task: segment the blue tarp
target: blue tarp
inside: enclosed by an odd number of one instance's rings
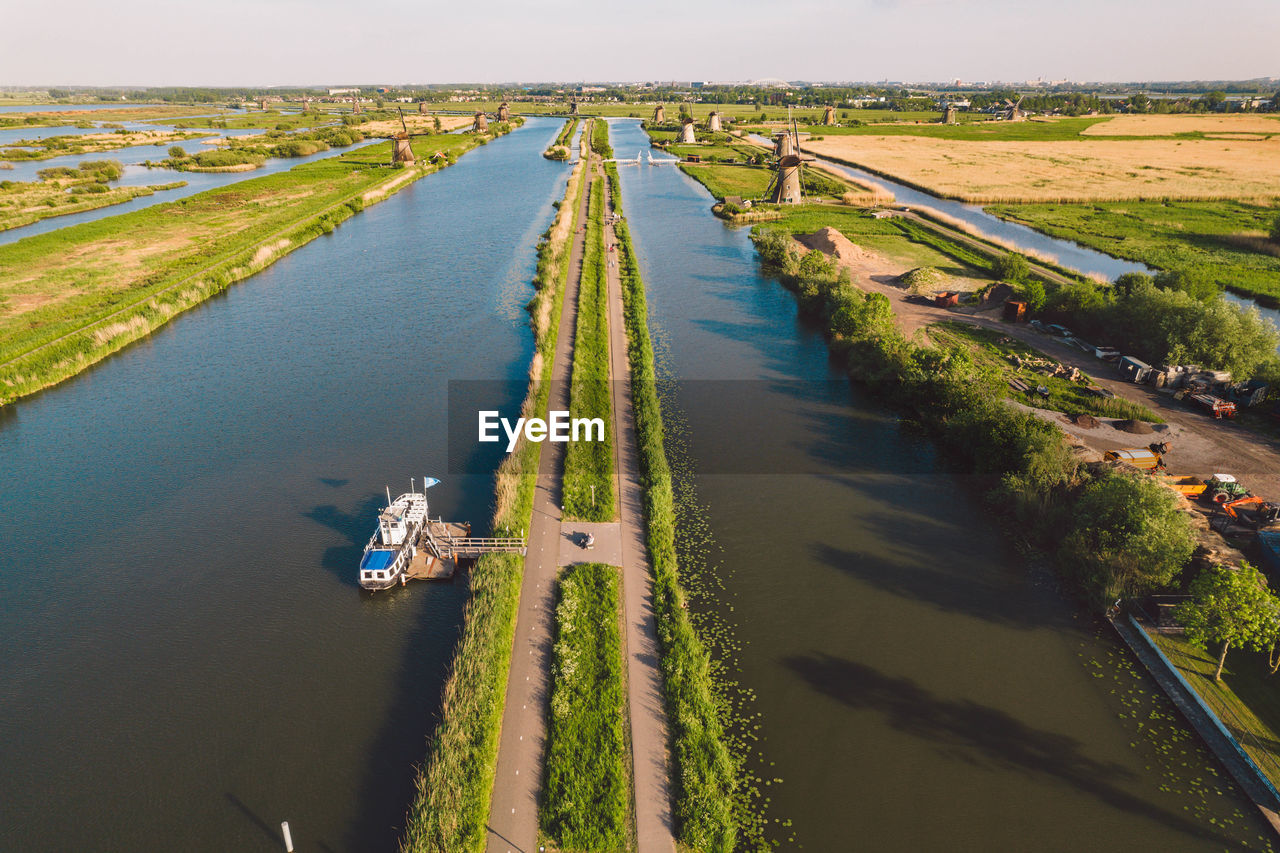
[[[385,550],[371,550],[365,554],[361,562],[360,571],[378,571],[385,570],[392,561],[395,555],[395,551]]]
[[[1274,531],[1260,531],[1258,537],[1263,565],[1263,569],[1274,578],[1280,577],[1280,532]]]

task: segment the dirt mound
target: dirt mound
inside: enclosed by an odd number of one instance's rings
[[[833,227],[825,227],[812,234],[808,235],[797,235],[796,239],[808,248],[817,250],[834,257],[842,262],[849,262],[859,260],[866,257],[867,253],[847,238],[843,234]]]
[[[1132,419],[1115,421],[1112,426],[1118,430],[1133,434],[1149,434],[1153,433],[1152,427],[1148,424],[1144,422]]]
[[[1065,416],[1064,420],[1084,429],[1094,429],[1098,427],[1100,422],[1093,416],[1086,414],[1078,414],[1071,416]]]

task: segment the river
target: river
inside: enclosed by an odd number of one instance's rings
[[[663,394],[681,493],[681,561],[694,587],[697,618],[731,624],[735,675],[759,717],[744,729],[762,738],[753,768],[772,783],[763,788],[774,824],[770,834],[812,850],[1220,849],[1258,841],[1268,830],[1168,705],[1108,634],[1059,597],[1047,572],[1032,569],[1004,542],[974,493],[938,459],[932,444],[858,390],[830,360],[823,336],[798,316],[792,295],[761,271],[746,231],[729,228],[710,215],[711,198],[700,185],[673,167],[620,166],[624,205],[646,282],[660,375],[670,378]],[[632,152],[648,144],[636,121],[612,121],[614,149]]]
[[[0,410],[0,639],[1,849],[26,851],[101,850],[279,851],[279,821],[289,820],[298,849],[392,851],[412,796],[413,764],[423,759],[466,596],[466,583],[420,584],[370,597],[355,586],[355,570],[386,485],[403,492],[412,476],[439,475],[445,482],[430,491],[431,512],[484,527],[492,501],[492,478],[446,474],[446,379],[510,379],[516,407],[533,347],[523,306],[531,296],[535,238],[549,223],[570,167],[538,156],[563,125],[559,119],[530,119],[525,126],[419,181],[74,379]]]

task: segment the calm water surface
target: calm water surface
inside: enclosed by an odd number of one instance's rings
[[[740,683],[755,694],[763,740],[757,769],[766,778],[771,817],[795,822],[772,833],[811,850],[1213,850],[1259,844],[1266,830],[1234,787],[1217,783],[1219,769],[1110,638],[1059,598],[1044,573],[1033,571],[1003,543],[974,493],[940,464],[933,447],[877,402],[860,394],[830,362],[822,335],[799,318],[791,294],[761,272],[746,231],[728,229],[709,214],[711,199],[698,184],[672,167],[621,167],[625,208],[643,267],[661,373],[678,380],[664,395],[677,450],[676,469],[691,472],[701,510],[683,509],[682,560],[691,566],[707,559],[722,590],[698,605],[700,618],[722,618],[736,625]],[[614,149],[629,152],[647,144],[636,121],[612,122]]]
[[[279,821],[289,819],[298,850],[392,850],[412,793],[412,763],[423,759],[466,593],[466,584],[419,585],[370,598],[355,587],[355,570],[386,484],[399,491],[427,473],[446,479],[430,493],[432,513],[483,524],[489,516],[492,480],[447,476],[444,406],[449,379],[521,379],[533,349],[522,305],[530,298],[536,236],[546,227],[570,167],[539,157],[561,122],[534,119],[512,134],[468,154],[455,166],[422,180],[84,374],[0,412],[0,697],[0,850],[280,850]]]

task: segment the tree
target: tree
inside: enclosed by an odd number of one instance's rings
[[[1121,596],[1142,594],[1166,587],[1175,581],[1194,551],[1194,540],[1187,517],[1180,509],[1173,491],[1141,475],[1107,473],[1085,486],[1076,505],[1071,528],[1064,539],[1060,554],[1065,569],[1078,573],[1082,584],[1100,604]]]
[[[1034,313],[1041,311],[1044,307],[1047,301],[1047,295],[1043,284],[1037,280],[1031,280],[1024,283],[1022,287],[1024,297],[1026,301],[1028,309]]]
[[[1228,650],[1233,646],[1262,651],[1275,643],[1280,633],[1280,601],[1267,589],[1265,580],[1258,570],[1246,563],[1238,570],[1222,566],[1210,566],[1191,583],[1192,599],[1176,608],[1176,618],[1185,626],[1187,639],[1195,646],[1207,651],[1210,644],[1222,644],[1214,679],[1220,682]]]
[[[997,280],[1018,284],[1026,280],[1030,273],[1030,268],[1025,256],[1015,252],[1010,252],[994,259],[991,267],[992,273]]]
[[[175,145],[168,148],[168,154],[170,158],[177,159],[185,159],[187,155],[184,149],[181,146]]]

